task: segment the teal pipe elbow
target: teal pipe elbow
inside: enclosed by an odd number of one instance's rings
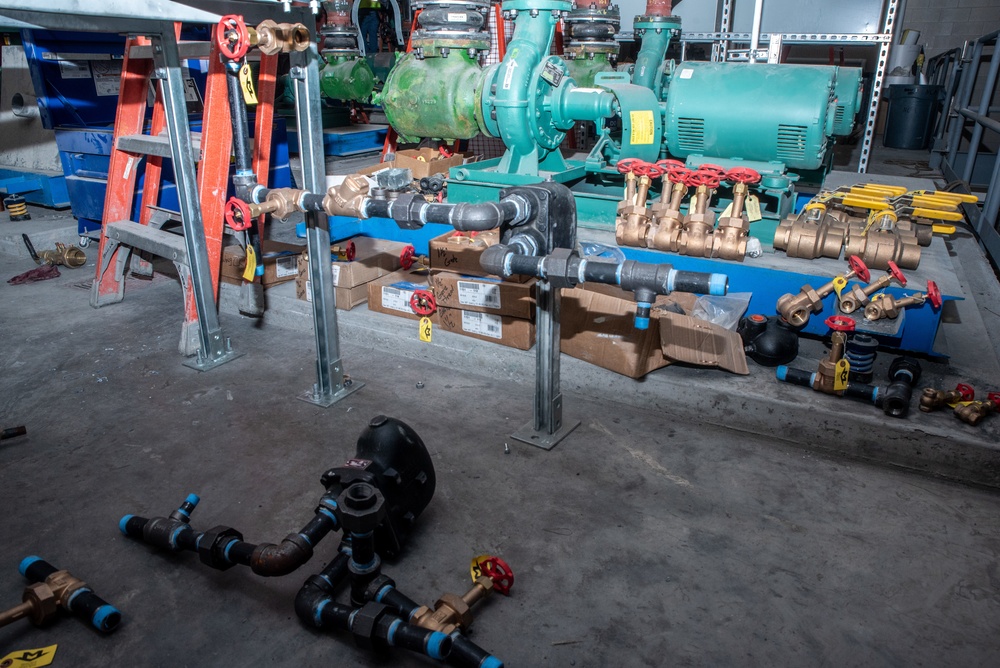
[[[680,31],[681,25],[680,20],[675,17],[637,16],[634,22],[634,31],[641,36],[641,46],[635,62],[632,83],[648,88],[660,99],[663,85],[662,68],[672,35]]]

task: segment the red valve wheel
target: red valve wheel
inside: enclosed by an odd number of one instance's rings
[[[453,152],[441,144],[438,148],[440,154],[445,158],[449,158],[453,156]]]
[[[708,163],[698,166],[697,171],[709,173],[717,176],[720,180],[725,177],[727,172],[723,167],[713,164]]]
[[[900,283],[900,285],[905,287],[907,283],[907,280],[895,262],[889,260],[888,265],[888,273],[895,279]]]
[[[1000,410],[1000,392],[990,392],[987,396],[987,400],[992,402],[998,406],[998,410]]]
[[[674,159],[661,159],[663,160],[658,160],[655,164],[665,170],[669,171],[673,169],[682,168],[686,169],[686,164],[682,161]]]
[[[414,313],[421,316],[429,316],[435,312],[437,307],[434,294],[427,290],[415,290],[410,299],[410,306]]]
[[[405,270],[409,270],[415,262],[415,249],[412,245],[408,245],[401,251],[399,259],[401,267]]]
[[[974,388],[968,384],[958,383],[955,389],[960,394],[962,401],[973,401],[975,394]]]
[[[831,329],[835,331],[848,332],[856,330],[856,324],[854,320],[846,316],[840,315],[829,316],[825,321],[825,324]]]
[[[930,279],[927,284],[927,297],[935,309],[941,308],[943,301],[939,288],[935,282]]]
[[[241,15],[226,15],[221,18],[216,28],[215,39],[221,53],[227,60],[239,60],[245,56],[250,46],[250,39],[248,29]]]
[[[635,166],[644,162],[636,158],[628,158],[623,160],[619,160],[616,165],[617,171],[622,174],[626,174],[632,172]]]
[[[713,189],[719,186],[721,181],[718,175],[711,172],[704,171],[698,170],[693,172],[688,175],[685,180],[685,184],[691,187],[697,187],[704,186]]]
[[[484,575],[492,579],[494,590],[504,595],[509,595],[509,592],[514,582],[514,573],[507,563],[500,558],[495,556],[491,556],[480,563],[480,567]]]
[[[356,256],[356,244],[352,241],[348,241],[346,245],[344,254],[346,258],[349,262],[354,260]]]
[[[759,183],[761,179],[761,174],[755,170],[747,167],[737,167],[730,170],[726,173],[726,180],[735,183],[741,183],[749,185]]]
[[[645,176],[652,179],[658,178],[663,175],[664,171],[663,168],[653,163],[641,162],[633,167],[632,172],[638,176]]]
[[[248,204],[242,200],[232,196],[227,202],[225,208],[225,223],[232,229],[236,231],[244,231],[250,228],[254,223]]]
[[[667,176],[668,180],[674,183],[682,183],[686,184],[688,178],[693,172],[689,169],[683,166],[668,169]]]
[[[866,283],[870,282],[870,272],[868,268],[861,258],[857,255],[853,255],[848,258],[848,263],[851,270],[857,278]]]

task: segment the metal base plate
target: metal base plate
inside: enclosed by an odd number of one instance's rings
[[[200,371],[207,371],[233,360],[244,355],[245,353],[232,350],[214,359],[201,358],[195,357],[192,359],[188,359],[182,362],[183,365]]]
[[[352,380],[350,385],[344,386],[338,391],[326,397],[319,395],[312,390],[309,390],[297,396],[299,400],[326,408],[343,399],[364,387],[365,384],[356,380]]]
[[[551,450],[577,427],[582,423],[577,420],[564,421],[562,428],[551,434],[535,430],[533,420],[512,434],[513,439],[547,450]]]

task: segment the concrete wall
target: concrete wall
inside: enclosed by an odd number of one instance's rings
[[[928,58],[961,45],[966,41],[1000,29],[1000,0],[908,0],[905,13],[898,25],[897,35],[907,28],[921,31],[920,42],[925,45],[925,53]]]

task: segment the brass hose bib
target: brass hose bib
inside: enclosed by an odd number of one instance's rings
[[[919,410],[922,412],[930,412],[954,405],[960,402],[969,401],[973,401],[975,394],[974,390],[970,385],[959,383],[954,390],[947,391],[934,389],[929,387],[923,389],[919,402]]]
[[[976,427],[984,418],[993,413],[1000,412],[1000,392],[993,392],[988,395],[987,401],[974,401],[966,405],[959,404],[954,410],[955,417],[968,424]]]

